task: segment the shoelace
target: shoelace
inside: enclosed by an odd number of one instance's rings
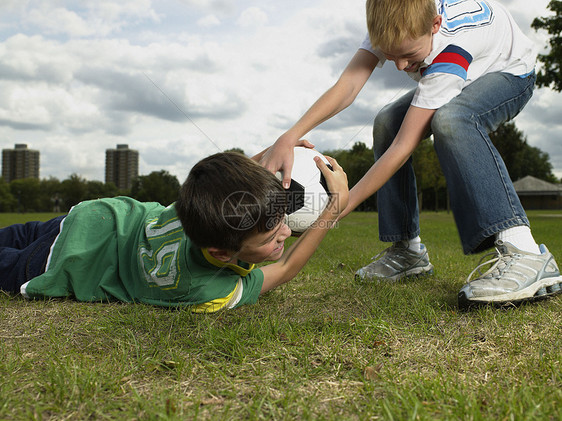
[[[513,263],[514,258],[517,258],[518,254],[502,253],[496,246],[496,252],[491,252],[484,255],[480,260],[476,268],[469,274],[467,278],[467,282],[469,282],[476,271],[481,276],[491,275],[495,278],[501,277],[505,271],[511,267]],[[480,269],[484,266],[494,264],[490,268],[483,273]],[[496,256],[495,257],[484,262],[481,261],[492,255]],[[497,274],[494,273],[497,271]]]
[[[396,245],[393,244],[382,251],[378,253],[378,254],[371,258],[371,261],[373,261],[377,259],[381,256],[385,255],[389,252],[394,249],[397,249]]]

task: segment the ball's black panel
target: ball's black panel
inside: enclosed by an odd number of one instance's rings
[[[303,186],[299,183],[292,179],[289,188],[286,190],[287,194],[287,216],[299,210],[304,206],[305,198],[305,190]]]
[[[323,174],[321,172],[320,177],[320,184],[321,184],[328,195],[329,196],[331,196],[331,193],[328,188],[326,180]],[[328,168],[333,171],[333,169],[331,165],[327,165]]]

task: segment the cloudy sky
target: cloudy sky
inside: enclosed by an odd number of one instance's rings
[[[260,0],[0,0],[0,147],[11,148],[18,142],[41,151],[41,178],[56,177],[62,180],[74,173],[91,180],[104,180],[105,149],[124,143],[140,152],[140,174],[166,169],[182,181],[193,164],[203,157],[226,148],[239,147],[251,155],[272,144],[336,79],[365,36],[364,0]],[[354,104],[338,116],[313,131],[308,137],[321,150],[351,147],[356,140],[370,145],[372,118],[382,106],[414,86],[412,81],[389,63],[381,70],[377,69]],[[541,88],[515,122],[530,144],[549,153],[556,175],[562,178],[562,95]],[[548,0],[503,0],[523,30],[543,49],[548,37],[529,28],[534,17],[547,15]]]

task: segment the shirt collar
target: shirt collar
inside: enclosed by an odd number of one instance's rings
[[[228,268],[232,270],[241,276],[246,276],[255,268],[255,264],[249,264],[247,269],[241,266],[236,264],[223,262],[217,259],[210,254],[207,248],[202,248],[201,250],[203,255],[208,262],[213,265],[217,267],[223,268]]]

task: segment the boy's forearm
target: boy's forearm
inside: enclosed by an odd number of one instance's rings
[[[346,208],[341,214],[339,219],[342,219],[350,213],[364,201],[380,189],[396,172],[407,160],[411,154],[408,149],[404,149],[398,148],[398,151],[393,151],[390,149],[378,160],[375,163],[354,187],[350,189],[349,198],[349,202]]]
[[[391,145],[354,187],[350,190],[348,207],[340,214],[340,220],[350,213],[365,200],[376,192],[405,164],[419,144],[428,127],[436,110],[422,109],[415,107],[410,107],[399,132]]]
[[[338,206],[337,201],[331,201],[324,211],[311,227],[304,232],[292,245],[285,253],[280,260],[275,263],[262,267],[266,280],[262,289],[262,293],[272,289],[290,280],[296,276],[314,253],[330,229],[334,227],[336,223],[341,210],[337,208]]]

